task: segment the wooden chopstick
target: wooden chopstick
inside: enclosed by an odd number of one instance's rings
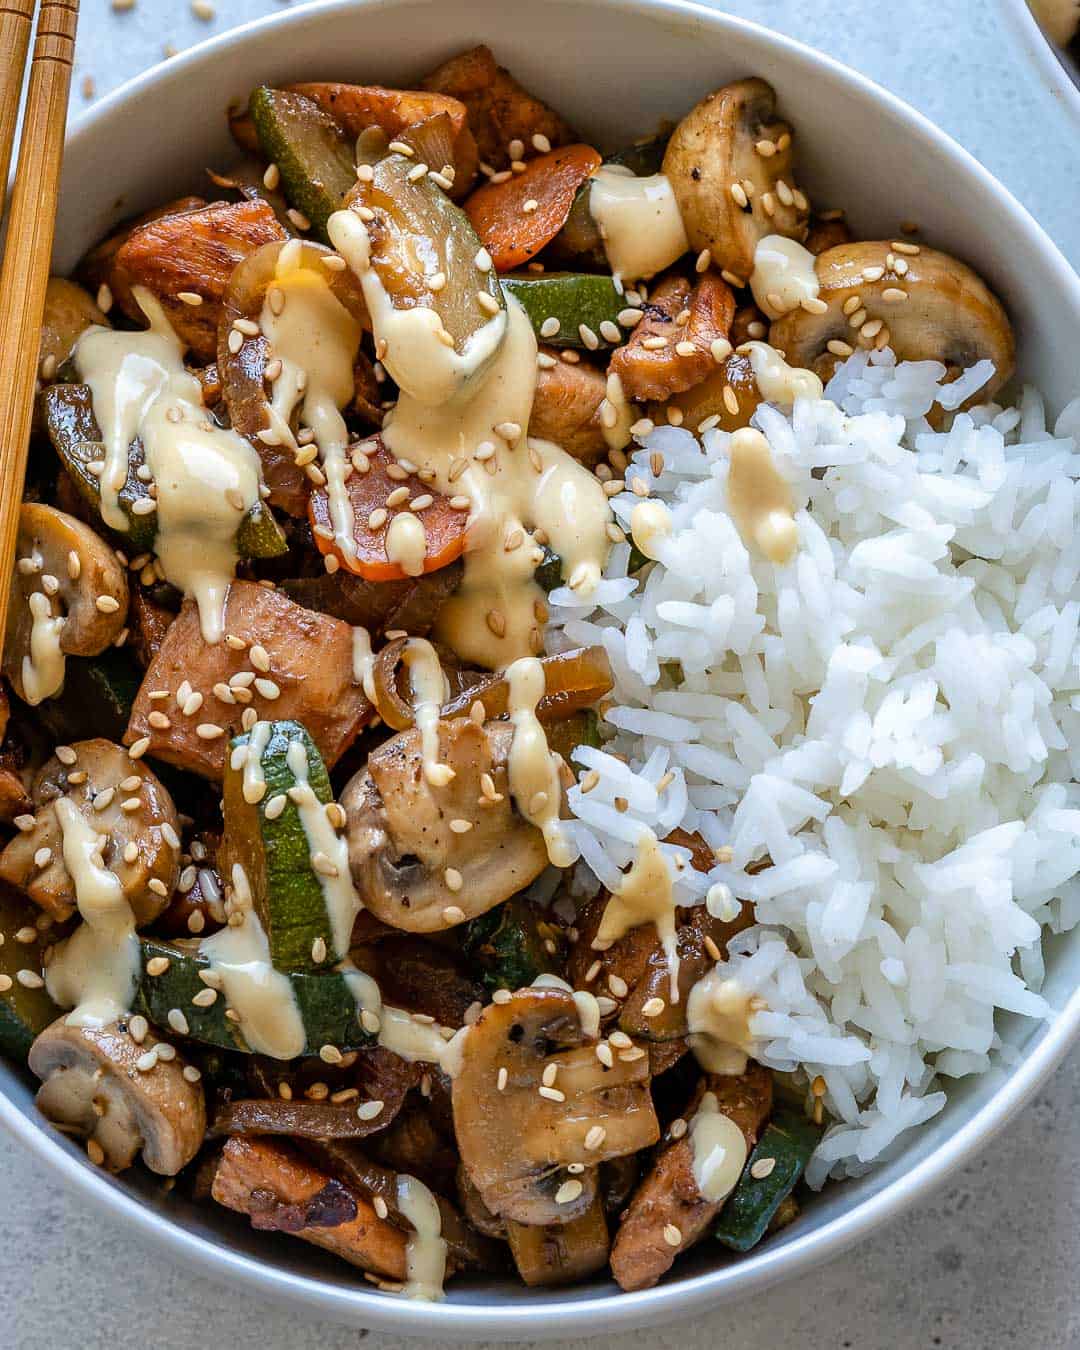
[[[6,629],[10,570],[13,565],[33,409],[43,311],[51,259],[78,12],[78,0],[40,0],[14,187],[7,217],[7,236],[0,278],[0,583],[0,639]]]
[[[7,181],[13,146],[35,0],[0,0],[0,199],[6,195]]]

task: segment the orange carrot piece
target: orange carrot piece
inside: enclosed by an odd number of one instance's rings
[[[566,221],[578,190],[595,172],[601,162],[601,156],[590,145],[574,144],[528,160],[525,170],[500,183],[481,186],[464,202],[465,210],[499,272],[508,271],[523,265],[554,239]]]
[[[365,452],[370,468],[365,473],[354,469],[345,482],[354,517],[354,538],[357,549],[356,557],[347,557],[333,540],[328,496],[325,488],[317,488],[310,494],[309,515],[316,546],[324,556],[334,555],[343,568],[370,581],[380,582],[406,579],[406,574],[399,564],[387,558],[386,541],[390,526],[395,516],[410,509],[410,503],[419,498],[430,498],[432,503],[415,511],[424,526],[426,546],[422,572],[433,572],[447,566],[461,556],[465,548],[468,510],[452,507],[448,499],[414,476],[392,478],[387,470],[396,462],[380,438],[374,438],[374,449]],[[403,487],[409,495],[393,507],[386,507],[388,495]],[[381,509],[386,519],[374,529],[368,524],[372,513]]]

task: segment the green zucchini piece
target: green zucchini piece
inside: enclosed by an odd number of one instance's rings
[[[38,974],[42,971],[44,941],[40,936],[32,943],[17,942],[15,934],[24,928],[32,927],[43,912],[7,885],[0,887],[0,996],[0,1052],[23,1064],[36,1035],[60,1016],[61,1012],[43,988],[27,988],[17,978],[19,971],[28,970]]]
[[[358,181],[353,206],[365,206],[374,213],[370,226],[372,267],[396,310],[422,306],[435,310],[459,354],[465,351],[476,334],[494,319],[489,306],[478,302],[478,293],[486,296],[501,309],[505,309],[504,295],[494,268],[481,271],[475,266],[481,243],[468,217],[429,176],[413,179],[417,161],[387,149],[384,135],[373,130],[362,135],[357,146],[358,158],[371,167],[371,179]],[[445,283],[433,291],[430,284],[435,267],[442,271]]]
[[[524,896],[515,896],[465,925],[463,932],[462,949],[485,988],[517,990],[531,984],[538,975],[558,971],[558,952],[550,953],[544,943],[557,938],[560,930],[546,921]]]
[[[822,1135],[822,1129],[811,1122],[798,1110],[783,1108],[774,1114],[750,1156],[741,1178],[720,1213],[713,1235],[723,1244],[739,1252],[749,1251],[764,1235],[771,1221],[802,1175],[808,1160]],[[771,1159],[775,1164],[767,1176],[756,1178],[751,1174],[755,1164]]]
[[[560,754],[569,762],[574,749],[582,745],[598,748],[602,745],[599,729],[599,719],[595,711],[590,708],[581,711],[547,725],[546,732],[549,749]]]
[[[310,221],[313,233],[324,242],[329,242],[325,228],[328,217],[341,207],[346,194],[357,182],[352,144],[340,126],[313,101],[297,93],[263,87],[255,88],[250,97],[249,109],[261,150],[278,167],[287,199]]]
[[[603,242],[590,208],[590,183],[586,182],[579,188],[567,218],[554,244],[555,252],[560,258],[571,257],[603,267],[607,265]],[[669,135],[664,133],[636,143],[606,158],[603,164],[626,167],[636,176],[649,176],[660,173]]]
[[[554,345],[582,349],[609,349],[617,344],[601,334],[601,325],[611,323],[618,327],[618,315],[627,305],[610,275],[568,272],[551,272],[536,274],[506,274],[501,279],[503,288],[522,304],[538,337]],[[588,348],[580,333],[580,325],[586,325],[597,338],[599,348]],[[544,335],[540,329],[550,317],[560,324],[557,333]],[[619,343],[626,339],[620,328]]]
[[[93,406],[90,388],[83,384],[55,384],[41,394],[42,415],[56,453],[84,499],[97,513],[100,509],[99,477],[90,471],[89,464],[104,459],[105,451]],[[116,536],[133,555],[153,550],[157,529],[155,516],[134,514],[133,507],[136,502],[149,496],[148,485],[138,478],[137,472],[144,462],[144,451],[140,440],[136,439],[130,447],[127,478],[118,496],[120,506],[128,520],[129,530]],[[276,557],[288,552],[288,543],[278,523],[264,502],[260,501],[252,506],[237,529],[237,546],[241,556],[252,558]]]
[[[133,1009],[161,1028],[169,1028],[169,1010],[178,1008],[184,1014],[192,1040],[226,1049],[250,1053],[238,1024],[226,1016],[226,999],[220,995],[209,1008],[192,1003],[194,996],[207,988],[198,973],[209,968],[210,961],[199,953],[197,941],[182,939],[172,943],[150,938],[141,938],[143,964]],[[373,1042],[375,1037],[360,1026],[357,1003],[343,975],[335,972],[312,974],[298,972],[287,974],[307,1035],[305,1054],[316,1054],[323,1045],[333,1045],[341,1050],[356,1049]],[[149,975],[145,965],[154,958],[165,958],[169,964],[161,974]]]
[[[309,971],[336,960],[331,924],[320,879],[311,864],[311,849],[297,805],[285,794],[298,783],[286,759],[291,742],[299,741],[306,751],[310,786],[323,806],[333,801],[333,793],[321,755],[302,724],[291,720],[269,723],[269,735],[259,757],[266,792],[256,804],[244,800],[244,767],[233,768],[234,753],[241,748],[251,755],[252,734],[265,735],[265,729],[233,738],[224,778],[224,834],[221,852],[223,875],[231,875],[233,864],[240,863],[249,879],[255,908],[268,939],[272,964],[282,971]],[[327,948],[322,964],[313,960],[312,948],[320,937]],[[268,805],[282,796],[286,799],[280,814],[267,816]]]
[[[143,673],[128,649],[109,648],[98,657],[88,659],[71,657],[66,664],[63,697],[44,701],[37,711],[38,718],[58,743],[100,737],[119,742],[127,728],[136,694],[142,681]]]
[[[41,405],[46,428],[58,456],[84,499],[97,513],[100,508],[100,487],[98,478],[88,466],[105,458],[105,449],[93,407],[91,389],[85,384],[55,384],[41,394]],[[119,504],[128,520],[129,529],[121,536],[134,555],[151,551],[156,533],[156,523],[152,516],[134,514],[132,508],[136,502],[149,497],[148,486],[137,477],[137,471],[144,463],[143,446],[137,439],[130,447],[127,478],[118,495]]]

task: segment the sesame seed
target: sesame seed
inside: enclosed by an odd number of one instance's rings
[[[361,1104],[357,1109],[357,1115],[360,1120],[365,1121],[373,1120],[382,1113],[385,1104],[383,1100],[371,1100]]]
[[[506,621],[505,617],[501,611],[496,609],[490,609],[485,616],[485,621],[488,628],[496,638],[501,638],[505,636],[506,630]]]
[[[600,340],[597,335],[588,325],[582,323],[578,325],[578,332],[582,342],[589,350],[594,351],[598,349],[600,345]]]
[[[553,1087],[542,1085],[538,1089],[538,1094],[546,1099],[561,1103],[566,1101],[565,1093]]]
[[[448,925],[453,925],[463,922],[466,916],[463,910],[457,906],[446,906],[442,911],[442,916]]]
[[[218,725],[213,723],[203,723],[196,726],[196,734],[200,739],[207,740],[213,740],[225,735],[225,729]]]
[[[35,851],[33,857],[34,865],[40,869],[46,867],[52,859],[52,850],[46,847],[42,847]]]
[[[44,980],[41,975],[34,971],[27,969],[21,969],[16,972],[15,977],[19,984],[28,989],[41,989],[44,985]]]
[[[597,1057],[604,1066],[610,1068],[614,1066],[614,1055],[609,1045],[605,1041],[601,1041],[596,1044],[595,1051]]]
[[[697,351],[695,344],[689,341],[684,340],[677,342],[675,348],[676,354],[682,357],[688,357],[696,355]]]
[[[477,292],[476,299],[480,308],[490,315],[494,315],[498,313],[500,308],[498,301],[490,294],[486,291],[481,290]]]
[[[149,1026],[146,1018],[140,1014],[136,1014],[130,1020],[128,1026],[129,1035],[136,1044],[141,1044],[144,1040],[149,1030]]]
[[[150,745],[150,738],[144,736],[136,740],[128,749],[127,754],[132,760],[136,760],[142,757],[146,752]]]
[[[733,182],[730,186],[730,195],[737,205],[745,209],[749,204],[748,198],[745,190],[740,182]]]
[[[508,1081],[508,1071],[505,1066],[501,1066],[498,1072],[496,1082],[497,1090],[501,1092],[505,1089]]]
[[[184,1035],[189,1034],[189,1025],[187,1019],[183,1013],[179,1008],[173,1008],[168,1011],[167,1020],[169,1025],[177,1034]]]
[[[664,1010],[666,1006],[665,1000],[659,996],[654,996],[645,1001],[641,1010],[644,1017],[651,1018],[660,1015]]]
[[[99,612],[110,614],[117,612],[120,608],[119,603],[114,597],[106,595],[101,595],[95,600],[95,605]]]
[[[136,1059],[135,1064],[136,1069],[140,1072],[149,1072],[156,1068],[158,1061],[157,1046],[144,1053]]]
[[[726,339],[722,338],[718,338],[713,340],[710,346],[710,351],[714,361],[718,364],[722,364],[731,356],[733,349],[731,343]]]
[[[768,1158],[759,1158],[751,1165],[750,1174],[754,1179],[761,1180],[766,1178],[775,1170],[776,1160],[773,1156]]]
[[[329,1044],[324,1044],[319,1051],[319,1055],[320,1059],[329,1064],[339,1064],[343,1058],[342,1053],[337,1047]]]
[[[847,343],[837,339],[832,339],[827,344],[827,350],[832,354],[844,358],[851,356],[853,353],[853,348]]]
[[[102,283],[97,290],[96,300],[98,307],[102,312],[107,313],[111,310],[113,303],[113,294],[108,284]]]
[[[618,344],[622,339],[622,334],[617,324],[608,319],[604,319],[599,325],[600,335],[608,342],[612,344]]]
[[[492,1002],[497,1005],[505,1005],[512,1001],[512,995],[509,989],[501,988],[495,990],[492,995]],[[544,1081],[550,1086],[551,1084],[545,1077]]]
[[[203,1008],[210,1007],[216,1002],[218,995],[218,991],[208,987],[201,990],[192,997],[191,1002],[196,1006]]]
[[[909,299],[909,293],[901,288],[889,287],[882,290],[882,299],[887,302],[892,303],[902,302]]]
[[[666,1244],[674,1248],[680,1247],[682,1240],[682,1234],[680,1229],[674,1224],[669,1223],[664,1226],[663,1233],[664,1240]]]
[[[555,1196],[555,1203],[560,1204],[572,1203],[580,1197],[584,1189],[583,1182],[574,1178],[563,1183],[558,1189]]]
[[[11,990],[13,983],[11,977],[6,974],[0,973],[0,993],[5,993]]]
[[[861,329],[862,325],[866,322],[868,315],[865,308],[860,307],[851,314],[848,321],[850,329]]]
[[[658,351],[667,348],[667,339],[659,336],[652,336],[642,340],[641,346],[644,350],[651,351]]]

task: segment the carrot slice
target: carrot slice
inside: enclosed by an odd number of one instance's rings
[[[346,556],[334,541],[327,491],[323,487],[313,490],[309,499],[309,515],[317,548],[324,556],[335,555],[341,567],[368,580],[378,582],[406,579],[404,568],[387,557],[386,542],[392,521],[418,499],[430,499],[430,505],[423,505],[414,512],[423,524],[426,544],[422,570],[425,574],[446,567],[464,553],[468,511],[450,506],[451,499],[436,492],[414,475],[393,477],[388,470],[397,463],[378,436],[363,445],[370,448],[354,454],[354,463],[363,464],[362,454],[370,467],[365,472],[354,468],[345,482],[354,517],[353,533],[357,551],[354,557]],[[393,507],[387,507],[387,497],[404,487],[409,495]],[[369,523],[372,513],[380,509],[385,516],[374,530]]]
[[[559,232],[566,221],[578,190],[595,172],[602,160],[598,152],[588,145],[574,144],[528,160],[525,170],[500,183],[481,186],[463,204],[471,222],[500,272],[520,267],[547,245]]]

